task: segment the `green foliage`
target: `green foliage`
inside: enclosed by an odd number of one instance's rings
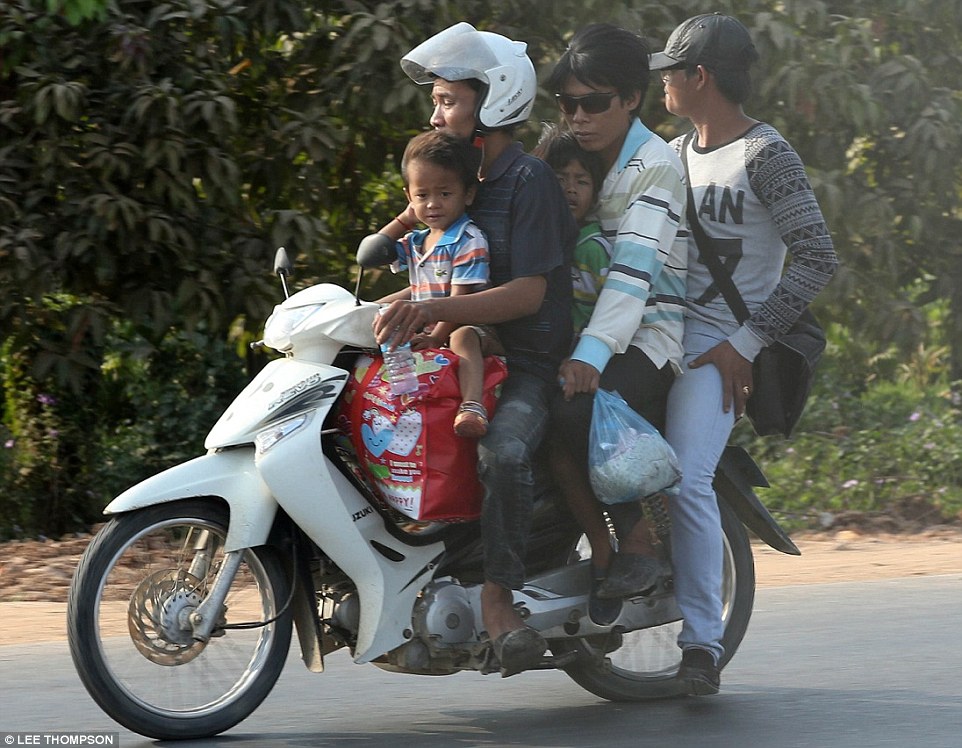
[[[109,0],[46,0],[46,9],[48,13],[60,13],[68,23],[75,26],[86,20],[102,20],[106,15]]]
[[[805,438],[867,471],[850,479],[869,486],[867,451],[909,458],[905,444],[889,445],[874,417],[895,437],[926,444],[922,428],[937,421],[950,434],[956,417],[947,382],[962,379],[962,250],[959,240],[962,162],[962,5],[931,0],[720,0],[643,1],[544,0],[250,0],[6,0],[0,4],[0,328],[4,351],[4,416],[0,465],[15,489],[0,496],[22,527],[39,516],[64,525],[83,517],[109,493],[91,482],[112,443],[108,483],[130,481],[174,454],[148,421],[133,422],[130,400],[142,415],[161,402],[178,415],[182,444],[197,445],[211,418],[200,415],[193,426],[176,406],[186,390],[152,377],[164,368],[158,357],[167,346],[225,352],[225,371],[241,366],[245,359],[225,349],[253,339],[277,295],[268,271],[276,246],[285,245],[295,258],[299,286],[320,280],[351,282],[353,247],[403,204],[396,171],[403,146],[429,119],[429,96],[402,76],[398,58],[430,34],[460,20],[525,41],[543,81],[574,29],[601,18],[643,33],[657,50],[678,21],[712,9],[737,15],[750,28],[762,55],[749,112],[778,126],[801,153],[832,230],[843,266],[819,301],[820,315],[833,327],[831,358],[796,441],[796,454]],[[842,476],[842,463],[811,461],[783,480],[815,481],[821,490],[799,494],[816,506],[844,495],[810,471]],[[689,126],[665,113],[655,78],[642,117],[665,138]],[[531,123],[519,135],[532,146],[542,121],[558,119],[550,91],[541,91]],[[767,442],[756,445],[771,472],[796,466],[796,458]],[[144,357],[137,366],[120,352],[118,320]],[[365,294],[385,293],[396,279],[370,272]],[[117,394],[120,377],[138,382],[139,393]],[[890,481],[877,498],[896,501]],[[940,451],[911,455],[921,465]],[[126,452],[118,432],[137,445]],[[915,409],[932,415],[906,422]]]
[[[44,390],[35,385],[25,373],[25,356],[6,343],[0,352],[5,418],[0,433],[3,448],[0,454],[0,474],[3,478],[0,488],[0,539],[7,539],[19,528],[29,528],[35,531],[45,529],[52,524],[77,525],[87,518],[84,496],[78,494],[69,479],[72,469],[85,461],[83,452],[85,441],[79,422],[67,422],[61,414],[77,407],[79,403],[68,393]],[[57,518],[53,523],[48,523],[49,518]]]
[[[827,521],[842,521],[853,514],[911,522],[911,526],[922,527],[962,519],[962,415],[957,396],[933,387],[922,390],[911,384],[880,383],[846,404],[819,396],[812,405],[823,416],[818,430],[800,432],[796,438],[768,447],[761,455],[771,487],[760,492],[769,509],[787,514],[789,527],[818,527]]]
[[[843,522],[853,514],[897,520],[919,527],[962,519],[962,383],[949,381],[947,349],[939,343],[939,307],[927,309],[926,319],[933,323],[915,356],[878,355],[865,357],[845,355],[854,345],[847,330],[835,324],[829,327],[829,345],[813,394],[795,436],[789,440],[753,437],[747,424],[736,429],[736,438],[759,461],[772,486],[759,492],[763,501],[791,527],[818,527],[831,522]]]
[[[102,377],[92,377],[82,395],[58,385],[54,376],[39,381],[31,377],[27,351],[13,347],[9,338],[0,350],[0,374],[4,395],[4,416],[0,434],[0,540],[40,533],[56,535],[94,523],[109,499],[133,483],[203,452],[203,437],[246,380],[241,362],[225,343],[212,342],[207,336],[181,332],[168,334],[156,349],[124,323],[115,324],[105,336],[107,347]]]
[[[123,412],[125,417],[105,428],[99,443],[100,460],[95,478],[102,489],[100,499],[112,497],[120,490],[165,468],[203,454],[203,438],[247,381],[242,361],[231,351],[229,345],[198,333],[171,332],[151,356],[146,356],[145,341],[130,337],[129,331],[121,330],[104,365],[104,398],[109,401],[109,413]]]
[[[223,333],[240,314],[259,321],[269,309],[269,262],[276,244],[285,243],[293,250],[315,247],[321,231],[316,202],[305,193],[321,187],[303,148],[324,134],[320,126],[285,115],[285,106],[299,110],[288,87],[306,87],[308,74],[291,69],[278,42],[306,26],[299,4],[293,2],[241,5],[180,0],[160,5],[129,0],[108,5],[106,20],[75,23],[28,0],[15,0],[0,21],[0,42],[13,50],[3,72],[4,95],[0,114],[0,252],[5,267],[0,277],[0,322],[26,318],[43,294],[64,289],[91,302],[71,309],[74,318],[107,312],[123,315],[156,341],[173,323],[191,329],[202,323],[214,333]],[[291,195],[291,183],[304,178],[304,194]],[[74,387],[84,375],[70,370]]]

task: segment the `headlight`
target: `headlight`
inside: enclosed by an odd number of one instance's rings
[[[264,454],[286,437],[305,427],[310,422],[314,412],[310,411],[297,415],[268,427],[257,434],[254,439],[257,454]]]

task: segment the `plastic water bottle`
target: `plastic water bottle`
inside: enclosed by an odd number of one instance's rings
[[[387,376],[392,394],[399,395],[410,393],[418,390],[418,381],[415,370],[414,356],[409,343],[405,343],[390,350],[390,343],[383,343],[381,348]]]
[[[392,394],[398,396],[416,391],[419,385],[416,373],[414,356],[409,342],[396,346],[392,351],[390,340],[380,344],[387,377]]]

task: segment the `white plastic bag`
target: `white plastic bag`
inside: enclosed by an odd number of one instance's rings
[[[672,448],[656,429],[644,418],[632,409],[618,393],[599,389],[595,395],[589,439],[589,474],[591,485],[598,499],[607,504],[617,504],[641,499],[659,492],[675,493],[681,476],[677,458]]]

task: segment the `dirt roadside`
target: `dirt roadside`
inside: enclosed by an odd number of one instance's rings
[[[760,543],[753,545],[758,587],[874,580],[904,577],[962,573],[962,527],[934,527],[924,532],[911,534],[865,534],[852,530],[842,530],[834,533],[796,536],[794,540],[802,552],[800,557],[783,555]],[[0,646],[62,640],[65,636],[66,593],[73,570],[89,540],[88,535],[58,541],[32,542],[14,541],[0,544]]]

